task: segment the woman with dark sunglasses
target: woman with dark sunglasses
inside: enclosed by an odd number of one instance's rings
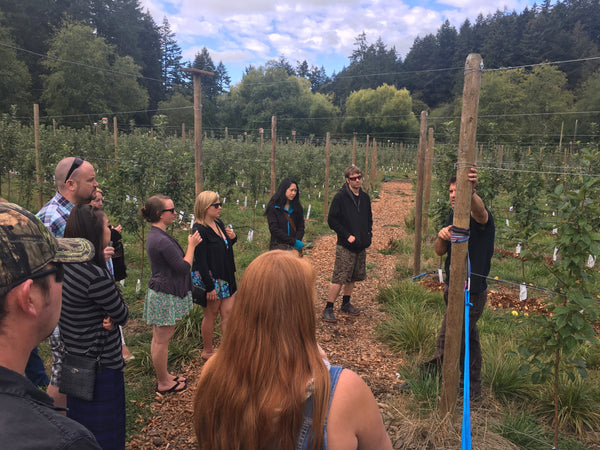
[[[59,322],[66,353],[94,359],[99,358],[100,369],[96,376],[93,400],[88,401],[67,395],[67,416],[82,424],[92,432],[100,444],[102,448],[125,449],[126,410],[123,368],[124,363],[121,351],[121,339],[118,325],[124,325],[128,318],[128,308],[122,301],[114,281],[106,266],[104,251],[110,240],[110,231],[107,217],[101,209],[88,205],[76,205],[71,212],[66,224],[64,236],[70,238],[84,238],[90,241],[95,249],[95,258],[89,262],[64,265],[64,275],[61,317]],[[106,317],[110,318],[109,324],[102,325]]]
[[[198,231],[202,237],[202,242],[195,250],[192,268],[192,278],[194,284],[206,289],[206,295],[200,301],[204,313],[201,328],[203,344],[202,358],[209,359],[214,353],[213,342],[214,326],[217,316],[221,313],[221,333],[225,334],[228,320],[234,303],[234,295],[237,289],[235,274],[235,264],[232,246],[238,239],[231,227],[226,228],[220,218],[222,205],[219,200],[218,194],[211,191],[203,191],[196,197],[194,209],[195,221],[193,229]]]
[[[166,232],[168,225],[172,224],[175,218],[175,210],[173,200],[163,195],[156,195],[149,198],[139,212],[152,225],[146,240],[146,248],[152,271],[144,304],[143,318],[152,325],[153,335],[151,346],[151,356],[158,380],[156,391],[160,394],[177,393],[187,389],[186,379],[170,374],[168,370],[168,347],[175,330],[175,324],[193,309],[190,270],[195,248],[202,240],[196,231],[188,236],[188,245],[185,253],[175,238]]]

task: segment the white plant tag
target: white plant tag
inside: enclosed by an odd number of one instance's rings
[[[519,295],[520,301],[525,301],[527,298],[527,288],[525,283],[521,283],[520,286],[520,297]]]
[[[442,283],[444,281],[443,277],[443,273],[441,268],[439,268],[438,271],[438,278],[440,283]]]
[[[253,240],[253,231],[251,228],[248,233],[247,240],[248,242],[252,242]]]

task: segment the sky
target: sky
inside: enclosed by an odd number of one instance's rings
[[[502,10],[522,12],[525,7],[531,7],[536,0],[307,0],[300,1],[288,0],[140,0],[143,10],[149,11],[157,24],[162,24],[165,16],[182,51],[184,60],[193,61],[196,54],[206,47],[215,65],[223,61],[233,86],[240,81],[247,66],[263,66],[267,61],[284,56],[294,68],[298,61],[306,60],[310,66],[324,67],[328,76],[338,73],[348,64],[358,36],[364,32],[370,45],[380,37],[388,49],[395,47],[398,56],[404,59],[416,37],[436,32],[446,19],[458,30],[467,17],[473,24],[479,14],[487,15]]]

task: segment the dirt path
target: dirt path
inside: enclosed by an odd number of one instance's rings
[[[341,297],[335,304],[338,321],[335,325],[321,321],[321,312],[325,304],[334,261],[335,235],[331,234],[317,240],[307,254],[317,269],[317,296],[315,308],[318,316],[317,327],[317,337],[332,363],[351,369],[358,373],[372,389],[378,401],[382,401],[399,381],[396,376],[397,367],[401,360],[376,339],[375,330],[377,324],[386,319],[376,299],[380,287],[395,280],[396,255],[385,255],[380,252],[388,247],[391,240],[404,237],[404,217],[408,214],[413,203],[413,194],[410,181],[391,181],[383,184],[379,199],[371,199],[374,220],[373,243],[367,253],[368,279],[357,284],[352,299],[353,304],[362,310],[360,317],[350,317],[337,312],[341,303]],[[127,448],[132,449],[197,449],[191,421],[193,392],[201,369],[201,361],[189,366],[185,373],[190,387],[183,393],[156,399],[152,406],[152,417],[141,433],[129,442]]]
[[[332,325],[319,319],[325,304],[333,267],[336,236],[333,234],[322,237],[316,244],[310,256],[317,269],[317,303],[315,307],[318,315],[317,338],[332,363],[340,365],[359,373],[378,398],[391,390],[392,385],[398,382],[396,377],[397,367],[401,360],[390,352],[375,336],[375,326],[386,319],[376,298],[382,285],[386,285],[395,279],[395,270],[397,255],[385,255],[380,252],[388,247],[391,241],[405,236],[404,218],[412,205],[411,183],[396,181],[382,184],[382,191],[379,199],[372,199],[373,223],[373,242],[367,253],[368,277],[364,282],[357,283],[352,298],[352,303],[363,312],[359,317],[353,317],[340,313],[341,295],[334,306],[338,322]]]

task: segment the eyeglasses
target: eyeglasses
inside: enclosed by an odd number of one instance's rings
[[[54,263],[53,262],[54,266],[46,270],[36,272],[27,277],[27,279],[38,279],[46,277],[46,276],[54,273],[56,282],[59,283],[63,281],[64,277],[64,266],[60,263]]]
[[[84,159],[80,157],[76,157],[73,162],[68,172],[64,181],[66,183],[69,179],[75,170],[79,168],[83,163]]]
[[[214,203],[210,205],[216,209],[220,208],[221,206],[222,208],[222,203],[220,202],[216,202],[218,203]]]
[[[362,179],[362,175],[356,175],[358,176],[349,177],[347,178],[351,181],[355,181],[360,180]]]
[[[171,208],[169,209],[163,209],[162,212],[169,212],[173,213],[175,212],[175,208]]]

